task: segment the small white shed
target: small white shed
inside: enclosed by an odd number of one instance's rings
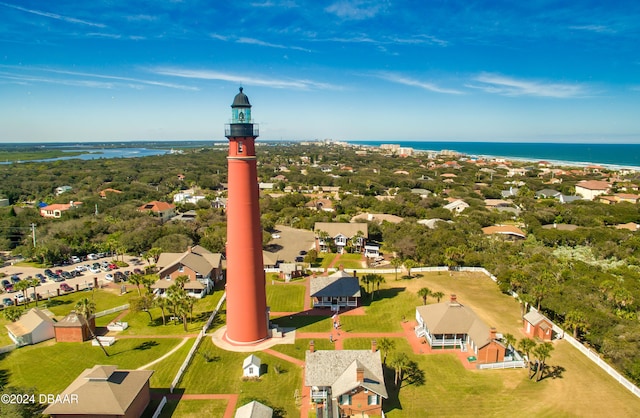
[[[261,360],[256,356],[252,354],[246,358],[243,363],[243,377],[260,377]]]

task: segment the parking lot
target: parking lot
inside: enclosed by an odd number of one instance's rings
[[[124,261],[130,266],[125,268],[109,271],[100,270],[99,272],[92,272],[88,270],[80,272],[78,276],[71,278],[66,278],[62,281],[56,282],[44,274],[45,269],[26,266],[14,265],[7,265],[0,268],[0,271],[6,275],[3,279],[10,280],[11,276],[16,276],[22,280],[29,277],[36,278],[37,274],[44,275],[47,281],[36,287],[36,293],[43,299],[57,295],[59,290],[61,294],[65,293],[64,288],[75,290],[83,290],[92,287],[96,281],[98,286],[103,286],[111,282],[104,277],[111,272],[112,276],[116,271],[123,271],[128,270],[132,272],[136,268],[144,270],[146,262],[137,257],[125,256]],[[70,272],[80,265],[84,266],[91,265],[96,262],[101,262],[105,261],[111,263],[116,260],[111,257],[103,257],[103,258],[92,260],[82,260],[78,263],[71,264],[50,269],[54,271],[61,270],[65,272]],[[17,295],[23,292],[5,292],[0,296],[0,300],[9,297],[15,304]],[[33,288],[28,288],[27,295],[33,294]],[[123,260],[120,255],[119,260]]]
[[[279,236],[279,238],[272,239],[269,245],[268,251],[276,254],[278,260],[286,262],[294,262],[296,257],[300,256],[300,251],[309,251],[313,246],[315,241],[313,232],[280,225],[275,226],[275,234]]]

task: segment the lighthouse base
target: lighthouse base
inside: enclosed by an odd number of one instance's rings
[[[278,331],[274,328],[269,330],[269,337],[260,341],[249,343],[240,343],[230,340],[227,336],[227,327],[223,326],[215,331],[212,335],[212,342],[218,347],[227,351],[238,352],[252,352],[267,349],[279,344],[295,344],[295,330],[286,331],[284,332]]]

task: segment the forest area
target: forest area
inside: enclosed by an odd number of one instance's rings
[[[590,346],[636,383],[640,384],[640,324],[638,314],[640,299],[640,232],[614,228],[616,224],[640,223],[640,205],[629,203],[607,204],[583,200],[563,204],[553,198],[537,198],[535,192],[551,187],[564,194],[573,194],[578,180],[616,177],[612,191],[636,189],[640,181],[637,173],[619,177],[606,170],[598,173],[569,171],[553,186],[535,164],[513,163],[529,168],[525,176],[508,177],[504,169],[481,170],[483,166],[464,158],[441,156],[429,160],[425,154],[404,158],[375,151],[329,144],[271,143],[257,147],[259,181],[273,186],[262,192],[260,201],[265,245],[269,242],[277,224],[311,230],[316,222],[347,222],[360,213],[380,213],[403,217],[400,223],[368,222],[368,240],[380,244],[383,253],[424,266],[483,266],[497,276],[501,291],[518,293],[521,306],[534,305]],[[138,255],[153,251],[182,252],[195,243],[215,252],[223,252],[226,239],[225,209],[211,204],[226,197],[226,148],[188,148],[181,154],[132,158],[13,163],[0,166],[0,197],[7,198],[10,206],[0,208],[0,249],[51,266],[73,256],[102,251]],[[177,212],[196,211],[193,222],[163,222],[136,209],[151,200],[171,202],[174,194],[191,188],[206,197],[195,204],[178,204]],[[526,233],[526,239],[515,241],[497,239],[484,235],[481,228],[499,224],[516,225]],[[66,203],[72,201],[83,203],[56,220],[40,217],[38,204]],[[503,191],[517,188],[517,192],[507,200],[512,210],[502,211],[488,208],[484,199],[501,199]],[[469,205],[460,215],[444,208],[451,198],[461,199]],[[334,211],[310,210],[309,203],[319,198],[331,200]],[[416,221],[435,218],[442,220],[432,229]],[[55,187],[69,185],[72,190],[56,196]],[[100,192],[108,188],[120,191],[100,198]],[[444,165],[454,159],[457,164]]]

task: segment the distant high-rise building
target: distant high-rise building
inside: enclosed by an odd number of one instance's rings
[[[251,103],[241,87],[233,102],[231,123],[225,126],[225,135],[229,141],[228,166],[227,239],[226,255],[227,259],[227,299],[227,326],[226,337],[231,343],[242,344],[249,344],[261,341],[268,337],[268,322],[269,316],[266,300],[265,275],[262,256],[262,230],[260,222],[259,199],[259,191],[257,179],[257,164],[255,150],[255,140],[258,136],[258,126],[252,123],[251,114]]]

